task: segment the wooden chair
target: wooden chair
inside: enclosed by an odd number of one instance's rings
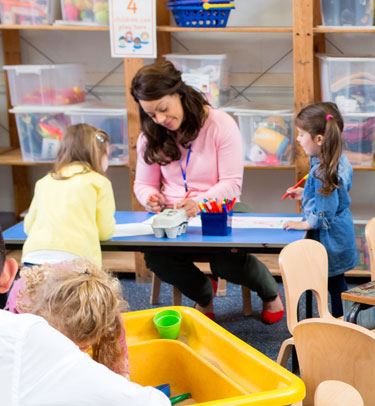
[[[301,295],[307,290],[311,290],[315,295],[317,299],[319,315],[324,318],[333,318],[328,307],[328,259],[325,247],[319,242],[309,239],[304,239],[292,243],[283,248],[279,256],[279,264],[285,292],[286,303],[287,321],[288,328],[291,333],[298,322],[298,305]],[[294,344],[293,337],[283,341],[278,355],[277,362],[285,368]]]
[[[359,392],[352,386],[344,382],[335,380],[328,380],[320,383],[317,388],[315,392],[314,399],[314,406],[364,406],[363,400]]]
[[[371,280],[375,280],[375,217],[373,217],[366,226],[365,231],[365,235],[369,253],[370,260]]]
[[[251,295],[251,291],[247,286],[242,286],[242,292],[243,312],[244,316],[249,316],[252,314]],[[150,300],[150,304],[158,304],[160,291],[161,281],[153,272],[152,274],[152,283]],[[172,289],[172,306],[180,306],[182,301],[182,294],[177,288],[173,286]],[[218,285],[217,296],[224,296],[226,288],[226,280],[219,278]]]
[[[303,402],[303,406],[312,406],[314,401],[314,393],[321,382],[328,380],[339,380],[352,386],[360,393],[365,405],[374,405],[375,393],[375,334],[365,328],[339,319],[314,318],[301,321],[295,326],[293,333],[302,379],[306,386],[306,396]]]

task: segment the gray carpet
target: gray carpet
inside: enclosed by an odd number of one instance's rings
[[[276,360],[281,344],[285,338],[291,337],[286,322],[286,316],[278,323],[271,325],[266,325],[262,323],[260,317],[262,309],[262,300],[252,291],[252,299],[253,315],[249,317],[243,316],[242,309],[242,302],[241,287],[238,285],[227,283],[227,289],[226,296],[215,298],[214,305],[217,323],[232,333],[273,360]],[[132,311],[164,306],[172,306],[172,288],[167,284],[162,282],[159,303],[158,305],[150,305],[151,284],[136,284],[133,275],[126,276],[121,276],[121,281],[123,288],[125,298],[128,302]],[[300,302],[300,315],[305,319],[305,299],[303,296]],[[190,300],[183,296],[182,305],[192,307],[194,303]],[[279,287],[283,302],[285,303],[283,286],[280,279],[278,279]],[[313,306],[313,315],[317,316],[316,304],[314,299]],[[289,362],[288,369],[291,370],[291,362]],[[358,278],[355,282],[358,284]]]

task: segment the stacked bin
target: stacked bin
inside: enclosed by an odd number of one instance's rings
[[[340,56],[318,55],[320,66],[320,70],[322,94],[322,100],[336,103],[344,118],[344,129],[343,133],[344,145],[344,151],[352,165],[365,166],[372,166],[374,155],[375,121],[375,73],[375,57],[350,56]]]
[[[16,106],[9,111],[15,114],[23,160],[29,162],[54,162],[59,146],[68,126],[73,124],[86,123],[107,131],[110,137],[110,147],[109,164],[114,165],[122,165],[128,162],[128,147],[126,110],[121,106],[89,101],[85,102],[85,71],[83,65],[73,64],[63,65],[27,65],[5,66],[4,68],[7,72],[12,106]]]
[[[235,8],[233,3],[229,0],[206,0],[202,1],[192,0],[176,0],[167,2],[167,6],[172,12],[177,26],[184,27],[226,27],[230,12],[230,11]]]
[[[374,0],[321,0],[322,17],[323,25],[328,26],[373,26],[374,4]]]
[[[11,103],[15,107],[9,111],[15,114],[23,160],[31,162],[50,162],[54,160],[61,140],[66,129],[70,124],[69,118],[65,116],[65,112],[75,104],[85,101],[85,71],[83,66],[78,64],[61,64],[59,65],[20,65],[4,66],[8,79]]]
[[[229,63],[228,56],[225,54],[167,54],[163,56],[173,63],[176,69],[182,72],[182,78],[184,82],[202,92],[213,107],[218,107],[226,103],[229,99],[230,88],[229,83]]]

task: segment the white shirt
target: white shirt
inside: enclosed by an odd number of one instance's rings
[[[148,406],[170,406],[170,401],[162,392],[151,387],[143,387],[126,379],[91,359],[88,354],[83,353],[73,342],[52,327],[43,319],[37,316],[29,314],[14,314],[0,309],[0,399],[2,405],[11,406],[61,406],[65,405],[74,406]]]

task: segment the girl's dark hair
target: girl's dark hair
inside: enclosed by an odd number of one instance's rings
[[[343,118],[336,104],[329,102],[323,102],[312,104],[302,109],[297,116],[295,120],[295,126],[309,133],[314,140],[317,135],[322,135],[323,137],[320,154],[320,164],[314,175],[322,181],[322,186],[319,192],[321,195],[326,196],[333,192],[338,186],[338,170],[339,160],[342,153],[342,140],[341,136],[344,126]]]
[[[204,123],[206,117],[204,106],[210,104],[201,93],[184,83],[181,78],[181,72],[177,70],[171,62],[168,61],[160,63],[156,63],[142,67],[136,74],[132,81],[131,88],[131,93],[136,102],[143,101],[152,101],[160,99],[165,96],[179,94],[183,109],[184,115],[182,123],[178,130],[179,134],[179,144],[186,149],[190,147],[192,141],[196,139],[201,128]],[[151,117],[147,115],[139,105],[141,121],[141,128],[146,137],[147,142],[144,154],[144,159],[147,164],[158,163],[161,165],[165,165],[173,161],[180,159],[181,155],[178,145],[175,132],[155,123]]]

